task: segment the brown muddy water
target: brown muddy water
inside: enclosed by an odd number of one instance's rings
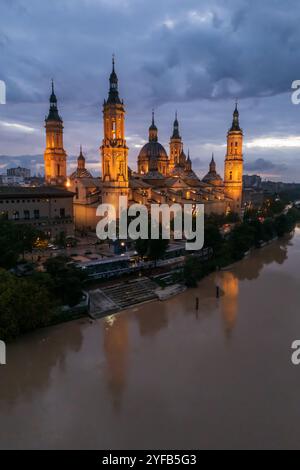
[[[291,364],[291,343],[300,336],[300,229],[297,229],[293,238],[278,241],[260,250],[228,270],[218,274],[218,282],[225,294],[219,299],[215,298],[216,274],[202,281],[197,289],[190,290],[168,301],[145,304],[92,323],[82,320],[49,328],[26,336],[8,346],[6,366],[0,366],[0,448],[137,449],[300,448],[300,368]],[[195,298],[199,296],[199,311],[195,311]]]

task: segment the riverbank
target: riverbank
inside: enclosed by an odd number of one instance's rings
[[[300,212],[295,208],[286,208],[285,213],[276,213],[273,218],[264,218],[258,215],[246,214],[244,221],[237,224],[230,233],[222,237],[216,221],[206,220],[204,237],[207,242],[202,253],[195,253],[185,258],[181,257],[179,262],[184,263],[182,272],[178,267],[176,277],[173,272],[166,272],[160,277],[152,273],[151,277],[138,278],[124,282],[111,284],[108,289],[104,284],[91,291],[91,314],[93,318],[116,312],[135,304],[147,302],[158,298],[163,299],[175,295],[186,287],[196,287],[198,281],[215,271],[226,267],[243,258],[250,249],[266,243],[275,236],[282,236],[286,233],[291,231],[300,217]],[[33,272],[26,276],[20,277],[4,270],[0,270],[2,289],[0,296],[1,311],[0,316],[0,336],[2,340],[9,341],[24,333],[53,324],[71,320],[75,317],[80,317],[84,309],[77,305],[82,299],[82,292],[89,278],[89,273],[60,257],[47,260],[44,267],[46,272]],[[116,276],[123,274],[121,270],[116,269]],[[213,253],[212,257],[205,255],[205,251]],[[270,212],[269,206],[262,211]],[[166,278],[173,278],[170,282],[166,282]],[[32,295],[25,295],[25,292],[32,292]],[[276,212],[283,206],[277,207],[276,202]],[[62,309],[62,305],[69,306]]]
[[[111,281],[95,288],[88,289],[90,300],[90,309],[89,314],[93,320],[123,311],[134,306],[139,306],[145,303],[157,301],[165,301],[180,294],[185,291],[188,287],[184,285],[183,273],[184,263],[181,264],[181,275],[177,271],[177,276],[174,276],[174,271],[165,272],[164,275],[154,275],[147,277],[130,278],[126,280]],[[260,248],[254,248],[245,253],[244,257],[249,257],[254,250],[259,250],[278,240],[278,236],[266,242],[264,242]],[[228,271],[241,261],[237,261],[221,268],[221,271]],[[213,272],[217,272],[219,269],[212,269],[212,271],[203,276],[199,282]],[[178,278],[181,278],[181,282],[178,282]],[[167,282],[161,282],[167,279]]]

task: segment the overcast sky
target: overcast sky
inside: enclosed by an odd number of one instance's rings
[[[33,172],[42,170],[42,156],[45,144],[44,119],[49,107],[50,81],[54,77],[60,113],[64,120],[65,148],[69,157],[69,171],[73,170],[81,143],[93,173],[99,174],[100,166],[99,148],[102,137],[102,104],[107,95],[112,53],[116,54],[116,70],[118,74],[120,94],[126,105],[126,134],[130,149],[129,165],[135,169],[139,149],[147,139],[152,107],[154,106],[160,141],[167,148],[176,109],[185,148],[190,150],[191,157],[200,175],[205,173],[213,151],[222,176],[227,130],[231,123],[235,97],[239,98],[240,120],[245,136],[244,154],[246,172],[262,174],[266,178],[300,182],[300,107],[291,103],[291,82],[300,78],[300,2],[295,0],[138,0],[1,0],[0,23],[0,79],[7,83],[7,105],[0,105],[0,173],[17,164],[30,165]]]

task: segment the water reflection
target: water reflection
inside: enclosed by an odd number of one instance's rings
[[[235,274],[231,272],[223,272],[220,278],[220,286],[222,293],[220,300],[220,304],[221,314],[224,322],[224,326],[226,337],[230,338],[232,332],[235,326],[237,318],[238,312],[239,285],[239,280]]]
[[[168,315],[166,310],[167,308],[167,303],[161,302],[159,310],[154,307],[148,308],[142,307],[135,313],[135,317],[139,327],[139,331],[141,336],[154,336],[161,330],[168,326]]]
[[[223,271],[216,276],[217,280],[222,290],[222,294],[220,300],[220,307],[221,313],[224,323],[224,329],[226,337],[230,338],[236,324],[239,310],[239,281],[257,279],[264,267],[273,263],[281,265],[288,259],[288,247],[291,236],[285,237],[285,239],[275,242],[261,250],[255,250],[250,257],[235,265],[233,269],[229,271]]]
[[[129,333],[128,316],[121,313],[107,318],[103,321],[104,348],[104,352],[106,359],[106,378],[109,391],[112,398],[112,402],[115,410],[119,411],[121,406],[122,397],[126,384],[128,364],[129,340]]]
[[[67,325],[69,328],[60,327],[53,329],[52,328],[39,331],[35,334],[23,337],[20,343],[16,343],[8,346],[8,365],[0,368],[0,409],[4,406],[13,406],[18,399],[29,400],[33,398],[37,391],[45,390],[49,388],[51,380],[51,372],[54,367],[58,367],[60,371],[64,372],[65,368],[65,359],[70,351],[77,352],[81,349],[83,337],[82,334],[82,327],[78,321],[72,325]]]
[[[289,243],[291,236],[289,236],[284,239],[277,242],[275,242],[261,250],[257,250],[252,253],[251,257],[247,258],[245,261],[241,262],[237,274],[240,280],[253,280],[257,278],[264,267],[273,263],[281,265],[287,260],[288,254],[288,249]]]

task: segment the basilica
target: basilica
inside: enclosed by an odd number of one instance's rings
[[[125,106],[119,95],[118,80],[113,59],[112,70],[110,75],[108,96],[103,105],[103,138],[100,148],[100,154],[102,166],[102,178],[95,178],[86,168],[86,162],[81,146],[76,169],[71,175],[67,175],[67,156],[63,143],[63,121],[58,111],[57,100],[52,82],[49,113],[45,120],[46,138],[46,147],[44,155],[45,167],[45,180],[47,185],[64,186],[74,193],[74,208],[75,224],[77,229],[94,230],[99,219],[96,215],[96,209],[100,203],[109,203],[118,208],[120,195],[128,196],[129,204],[141,203],[147,206],[153,203],[182,204],[204,203],[206,214],[222,214],[230,212],[240,213],[242,209],[243,145],[243,132],[239,124],[239,112],[236,104],[231,127],[227,134],[227,148],[224,167],[224,179],[218,174],[213,155],[210,162],[208,173],[201,179],[194,173],[189,152],[185,154],[178,118],[176,112],[168,152],[160,142],[153,112],[148,134],[148,141],[141,149],[137,157],[137,166],[135,170],[128,167],[128,148],[125,136]]]

